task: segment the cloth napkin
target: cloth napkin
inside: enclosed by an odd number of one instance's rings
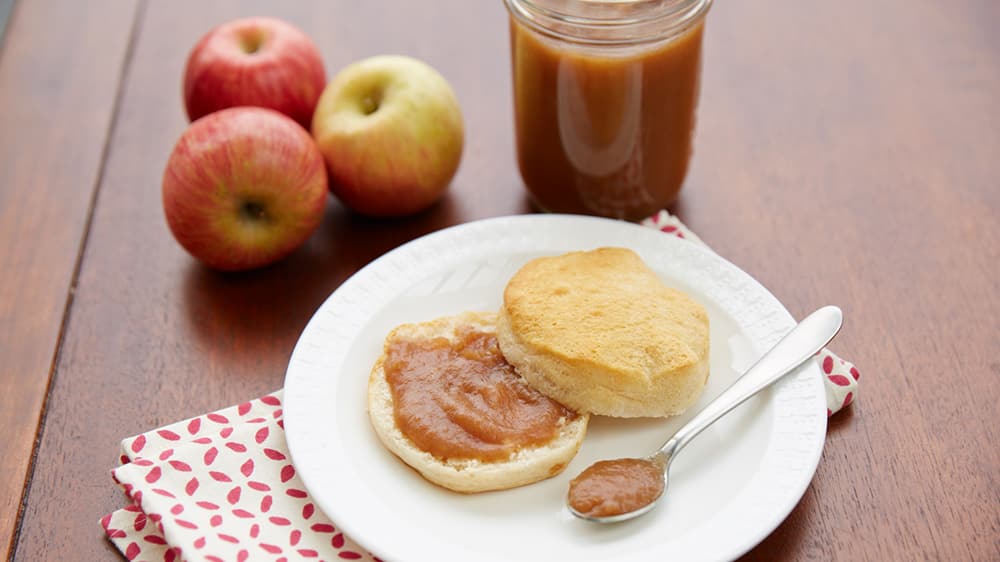
[[[254,400],[168,425],[121,441],[121,465],[112,471],[113,478],[124,490],[129,504],[99,520],[108,537],[129,561],[186,561],[236,562],[264,560],[287,562],[295,560],[378,560],[346,536],[314,504],[292,465],[285,441],[282,414],[282,394],[280,390]],[[816,356],[824,372],[828,416],[853,403],[860,374],[854,366],[825,349]],[[703,246],[708,247],[677,218],[663,210],[641,224]]]

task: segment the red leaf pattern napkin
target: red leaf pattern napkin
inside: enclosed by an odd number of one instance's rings
[[[160,561],[201,560],[219,562],[255,560],[371,560],[375,559],[344,535],[312,502],[290,460],[285,442],[281,406],[281,390],[259,399],[179,422],[122,441],[122,465],[112,471],[114,479],[121,485],[132,504],[105,517],[100,521],[110,539],[129,560]]]
[[[282,417],[282,391],[122,440],[121,466],[112,471],[113,478],[124,490],[130,504],[100,519],[108,537],[129,561],[225,561],[270,560],[278,562],[297,560],[377,560],[341,532],[312,501],[292,466],[285,442]],[[855,367],[824,348],[816,357],[824,371],[829,416],[850,404],[856,395],[859,375]],[[641,223],[700,245],[708,247],[677,218],[663,211]]]

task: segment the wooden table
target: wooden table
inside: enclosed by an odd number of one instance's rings
[[[506,20],[502,2],[346,2],[149,2],[32,0],[15,3],[0,55],[0,242],[0,549],[16,560],[117,560],[96,521],[124,502],[109,476],[121,437],[257,396],[281,386],[287,360],[300,331],[321,301],[355,270],[403,242],[448,225],[493,216],[530,212],[514,163]],[[723,255],[755,276],[798,315],[827,302],[841,305],[847,322],[834,347],[863,372],[859,403],[831,420],[826,447],[813,483],[790,516],[747,560],[996,560],[1000,555],[1000,265],[1000,3],[993,0],[845,2],[719,2],[710,14],[694,167],[674,211]],[[453,82],[466,116],[467,144],[462,166],[447,198],[426,214],[403,220],[375,221],[353,217],[331,199],[323,225],[304,248],[276,267],[243,275],[218,275],[196,264],[172,239],[161,213],[160,180],[165,159],[186,124],[180,98],[181,71],[189,48],[210,26],[236,17],[263,13],[284,17],[308,31],[320,45],[330,73],[363,56],[396,51],[427,60]]]

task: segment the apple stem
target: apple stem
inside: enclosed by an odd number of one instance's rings
[[[379,108],[381,97],[377,92],[364,97],[362,100],[362,112],[366,115],[370,115],[377,111]]]
[[[240,38],[241,47],[244,53],[249,54],[254,54],[260,50],[265,40],[263,33],[259,30],[254,30],[242,34]]]

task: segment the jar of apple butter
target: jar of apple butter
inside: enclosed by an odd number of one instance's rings
[[[698,97],[704,20],[712,0],[504,0],[509,11],[517,156],[521,176],[535,204],[544,211],[596,215],[629,220],[640,220],[671,203],[682,188],[692,151],[692,141]]]

